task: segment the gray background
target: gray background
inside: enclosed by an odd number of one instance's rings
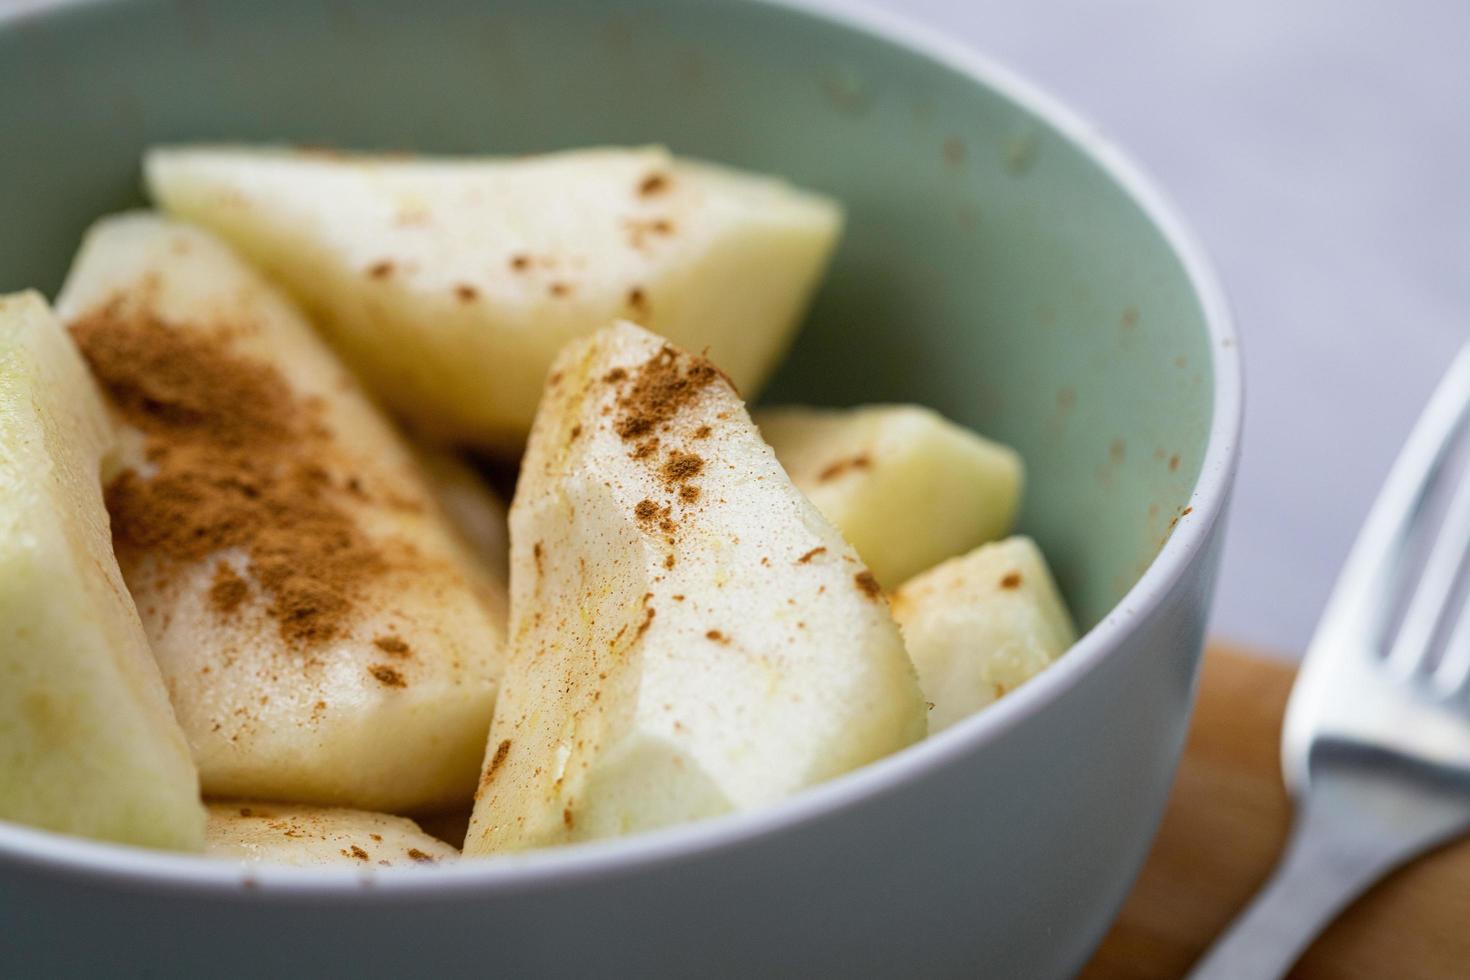
[[[1024,74],[1089,117],[1158,179],[1211,251],[1239,319],[1248,374],[1245,451],[1212,631],[1293,656],[1299,656],[1359,524],[1399,446],[1443,367],[1470,329],[1470,2],[1391,2],[1387,0],[1235,0],[1228,2],[1037,0],[876,0],[881,5],[940,29]]]
[[[1367,506],[1436,377],[1470,331],[1470,7],[1468,0],[1105,0],[868,0],[939,29],[1023,73],[1088,116],[1158,178],[1213,253],[1240,322],[1248,375],[1246,446],[1214,623],[1216,634],[1298,656]],[[55,0],[0,0],[10,10],[47,6]]]

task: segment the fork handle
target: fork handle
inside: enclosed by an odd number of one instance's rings
[[[1190,980],[1271,980],[1284,976],[1321,930],[1355,899],[1386,874],[1421,853],[1470,829],[1470,796],[1448,787],[1427,786],[1422,778],[1407,779],[1397,774],[1328,767],[1313,774],[1310,789],[1302,801],[1283,857],[1269,881],[1190,974]]]

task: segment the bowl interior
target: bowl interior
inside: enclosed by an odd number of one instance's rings
[[[1179,258],[1137,204],[1086,152],[999,92],[911,50],[803,11],[753,0],[432,0],[111,1],[15,20],[0,31],[0,292],[33,285],[54,293],[85,225],[102,213],[139,202],[138,154],[156,140],[259,140],[434,152],[529,152],[588,144],[662,142],[679,152],[782,175],[840,198],[848,208],[847,236],[806,328],[764,400],[841,404],[883,400],[919,400],[1020,449],[1029,465],[1023,528],[1041,541],[1084,628],[1097,622],[1142,574],[1190,497],[1212,417],[1211,353],[1204,315]]]

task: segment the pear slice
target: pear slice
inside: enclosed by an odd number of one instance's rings
[[[507,510],[501,499],[471,467],[450,451],[434,448],[420,448],[416,455],[438,504],[485,576],[484,597],[499,623],[505,623],[508,616],[509,547]]]
[[[460,855],[453,847],[423,832],[411,819],[386,814],[347,809],[246,802],[210,803],[204,853],[210,857],[255,863],[309,867],[328,866],[383,867],[423,865],[455,860]]]
[[[848,545],[786,478],[727,379],[709,361],[683,352],[634,324],[620,323],[566,347],[552,370],[511,509],[511,653],[464,851],[479,854],[630,833],[768,803],[892,752],[923,736],[926,713],[910,665],[881,591]]]
[[[638,321],[692,350],[708,349],[744,392],[754,392],[779,360],[836,243],[842,218],[833,202],[774,180],[671,157],[664,148],[596,149],[517,158],[408,159],[222,146],[154,149],[144,161],[149,192],[164,210],[212,228],[290,288],[315,314],[328,339],[385,404],[429,434],[452,441],[518,450],[529,431],[547,369],[564,342],[596,331],[618,315]]]
[[[1076,641],[1076,631],[1043,556],[1031,539],[1018,536],[983,546],[962,557],[952,559],[903,584],[892,596],[892,609],[918,673],[923,694],[933,706],[929,716],[929,731],[938,731],[975,713],[1042,671]]]
[[[952,423],[930,409],[914,405],[877,405],[850,409],[779,408],[758,412],[755,420],[792,480],[857,550],[882,586],[890,590],[927,568],[1009,533],[1019,506],[1024,465],[1016,452]]]
[[[401,812],[452,805],[471,796],[491,714],[502,657],[502,632],[481,596],[483,580],[437,506],[410,451],[290,303],[222,243],[196,228],[141,213],[105,219],[89,232],[58,305],[130,438],[106,492],[118,555],[209,796],[275,799]]]
[[[139,617],[112,552],[99,468],[114,439],[101,398],[70,340],[39,294],[24,293],[0,298],[0,610],[0,817],[50,830],[158,848],[198,850],[203,844],[204,820],[196,773],[184,736],[174,718]]]

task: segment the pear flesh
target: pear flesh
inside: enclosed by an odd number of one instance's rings
[[[210,803],[205,846],[205,856],[254,864],[269,864],[302,867],[408,867],[456,860],[459,855],[453,847],[423,832],[413,820],[397,816],[347,809],[250,802]]]
[[[694,351],[707,349],[745,392],[754,392],[782,356],[839,236],[842,215],[834,202],[774,180],[670,156],[662,147],[590,149],[519,158],[401,158],[224,146],[158,147],[144,161],[148,188],[160,208],[214,230],[290,289],[315,314],[329,341],[383,402],[419,429],[443,440],[515,451],[525,442],[548,367],[563,343],[599,330],[618,315],[637,321]]]
[[[511,510],[511,651],[464,852],[481,854],[625,834],[766,804],[900,749],[924,736],[925,708],[882,591],[842,537],[792,485],[754,427],[737,393],[713,365],[630,323],[620,323],[566,347],[551,372]]]
[[[69,337],[38,294],[24,293],[0,298],[0,626],[0,818],[55,831],[156,848],[198,850],[204,842],[204,812],[199,800],[199,781],[185,738],[176,722],[138,614],[113,555],[102,491],[101,466],[115,439],[102,400]]]
[[[1031,539],[1019,536],[980,547],[967,555],[952,559],[905,583],[892,597],[892,608],[919,676],[920,685],[933,708],[929,716],[930,731],[938,731],[970,716],[1041,672],[1076,641],[1076,631],[1042,553]]]
[[[124,448],[108,491],[119,558],[209,796],[278,799],[403,812],[452,805],[470,797],[493,706],[504,641],[485,590],[492,588],[448,525],[409,449],[290,303],[226,246],[197,228],[140,213],[105,219],[89,231],[58,304],[125,427]],[[188,384],[199,373],[226,388],[255,382],[223,405]],[[183,496],[175,518],[192,532],[181,536],[145,508],[172,498]],[[147,521],[129,517],[141,505]]]
[[[850,409],[777,408],[757,412],[756,421],[792,480],[856,548],[882,586],[891,590],[909,578],[942,561],[1009,533],[1019,507],[1024,469],[1018,453],[955,424],[930,409],[914,405],[877,405]]]

